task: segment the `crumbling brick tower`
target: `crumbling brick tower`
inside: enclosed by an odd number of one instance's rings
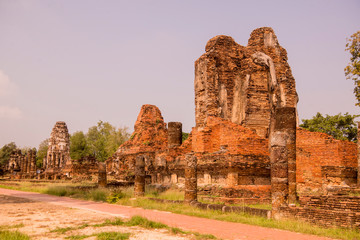
[[[69,135],[67,126],[65,122],[61,121],[57,122],[52,130],[49,141],[48,151],[47,152],[47,156],[44,161],[43,165],[46,171],[50,169],[56,169],[64,167],[66,163],[70,162],[70,146]]]
[[[274,122],[276,109],[287,107],[293,108],[295,112],[298,99],[295,86],[295,80],[291,73],[291,69],[287,61],[287,51],[281,47],[273,30],[268,27],[262,27],[254,30],[251,34],[247,46],[242,46],[236,43],[231,37],[222,35],[214,37],[207,42],[204,53],[195,63],[195,78],[194,82],[195,94],[195,110],[196,126],[192,132],[194,152],[205,151],[211,153],[218,151],[228,151],[222,155],[229,154],[222,166],[229,164],[234,165],[238,158],[246,158],[249,165],[258,162],[263,165],[263,170],[267,170],[270,166],[267,142],[274,128]],[[251,168],[228,168],[227,182],[229,187],[240,185],[251,185],[251,179],[255,179],[255,184],[259,184],[261,179],[270,175],[270,171],[258,176],[259,171],[250,172]],[[291,184],[286,181],[286,186],[295,186],[295,173],[296,169],[295,156],[290,164]],[[247,131],[253,130],[255,136],[245,138],[245,134],[240,134],[240,125]],[[220,122],[221,118],[221,123],[218,130],[213,126],[214,120]],[[257,140],[263,147],[255,147],[253,144]],[[271,182],[261,180],[261,184],[267,185]],[[209,139],[205,137],[210,134],[215,135]],[[211,144],[220,148],[210,148]],[[202,159],[200,157],[199,161],[201,166]],[[295,194],[294,190],[289,191]],[[231,127],[231,131],[226,130]],[[249,150],[253,151],[250,155]]]
[[[267,138],[269,134],[270,120],[271,114],[274,113],[276,106],[285,107],[296,107],[298,99],[295,87],[295,81],[292,75],[290,67],[287,62],[287,53],[285,49],[279,45],[277,38],[274,32],[271,28],[265,27],[253,30],[246,47],[237,44],[231,37],[222,35],[210,39],[206,45],[205,52],[195,63],[195,79],[194,83],[195,91],[195,107],[196,127],[202,127],[206,126],[206,120],[208,116],[213,116],[222,118],[249,128],[255,131],[259,136]]]
[[[20,149],[17,149],[11,153],[9,161],[7,170],[11,172],[9,173],[17,172],[21,170],[21,165],[23,156]]]

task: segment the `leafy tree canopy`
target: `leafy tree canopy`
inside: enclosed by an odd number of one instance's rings
[[[182,142],[183,142],[188,139],[189,135],[189,133],[182,132]]]
[[[130,134],[127,132],[127,128],[118,128],[118,129],[107,122],[99,121],[96,126],[93,126],[89,128],[87,133],[85,134],[82,132],[75,132],[70,138],[70,155],[72,159],[79,159],[83,157],[90,156],[94,156],[100,161],[104,161],[112,155],[117,149],[121,144],[128,140]]]
[[[302,121],[303,123],[299,126],[310,131],[315,132],[322,132],[330,135],[337,139],[342,140],[356,141],[357,137],[357,129],[356,125],[354,121],[355,118],[360,116],[360,115],[351,115],[347,113],[343,115],[340,113],[336,115],[332,116],[326,115],[325,118],[322,114],[318,113],[311,119],[303,119]]]
[[[73,159],[80,159],[89,155],[89,151],[85,134],[81,131],[77,131],[70,136],[70,157]]]
[[[349,52],[351,55],[349,64],[344,68],[345,74],[347,79],[353,80],[355,85],[354,89],[354,93],[357,100],[357,103],[354,105],[360,106],[360,31],[359,31],[355,33],[347,40],[347,41],[345,50]]]
[[[36,163],[37,167],[41,168],[43,164],[43,160],[47,155],[49,140],[50,139],[44,139],[39,145],[37,154]]]
[[[17,149],[16,143],[12,142],[3,146],[0,150],[0,168],[2,168],[8,164],[10,157],[11,153]]]

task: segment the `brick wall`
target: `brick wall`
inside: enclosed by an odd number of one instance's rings
[[[306,197],[300,198],[301,207],[290,207],[280,209],[285,217],[294,217],[301,220],[309,222],[328,227],[334,226],[347,227],[354,227],[360,229],[360,197],[356,196],[352,197],[348,196],[322,196],[318,197]]]
[[[258,155],[269,156],[268,149],[268,143],[267,139],[261,138],[251,130],[242,126],[223,119],[218,117],[213,117],[209,116],[206,121],[207,122],[207,126],[203,128],[193,128],[192,135],[192,151],[199,153],[213,153],[222,150],[227,150],[222,153],[224,154],[229,154]]]
[[[332,182],[332,184],[350,184],[356,181],[356,176],[351,172],[356,171],[357,160],[356,155],[357,148],[355,143],[346,141],[337,140],[324,133],[312,132],[299,128],[297,130],[297,139],[296,143],[297,147],[297,161],[296,165],[297,169],[297,174],[298,192],[302,193],[317,192],[322,192],[327,184],[331,183],[327,177],[334,177],[334,173],[339,172],[339,178],[336,182]],[[332,171],[332,176],[330,173],[330,169],[337,169],[336,171]],[[340,168],[344,168],[346,170],[341,170]]]

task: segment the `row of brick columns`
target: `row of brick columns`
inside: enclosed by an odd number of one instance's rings
[[[189,203],[197,200],[197,160],[196,156],[192,153],[188,153],[185,157],[186,162],[185,171],[185,191],[184,202]],[[140,197],[144,196],[145,192],[145,158],[142,154],[136,157],[135,164],[135,171],[134,194],[135,197]]]
[[[296,203],[296,109],[291,107],[282,107],[275,110],[269,141],[270,149],[271,181],[272,214],[273,218],[281,218],[281,208],[291,205]],[[185,155],[186,164],[185,169],[185,194],[184,201],[187,203],[197,201],[197,159],[193,152]],[[144,196],[145,192],[145,157],[142,155],[138,155],[135,161],[135,174],[134,195],[137,197]],[[100,162],[99,167],[99,186],[106,186],[106,165]],[[358,186],[360,186],[360,141],[357,142],[358,151]],[[360,139],[360,122],[358,122],[357,137]],[[181,129],[181,125],[176,125],[176,127]],[[179,139],[179,135],[175,138]]]
[[[284,107],[276,109],[269,141],[270,145],[271,182],[272,202],[272,214],[274,218],[280,218],[281,215],[280,208],[285,207],[296,202],[296,109],[289,107]],[[197,159],[193,152],[185,155],[186,164],[185,167],[185,193],[184,200],[186,204],[197,200]],[[145,192],[145,163],[144,156],[141,155],[136,157],[135,166],[135,177],[134,196],[143,196]]]

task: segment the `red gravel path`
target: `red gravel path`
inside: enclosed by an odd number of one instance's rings
[[[281,230],[261,227],[237,223],[225,222],[221,221],[189,216],[154,210],[149,210],[118,205],[81,200],[73,199],[65,197],[60,197],[30,192],[25,192],[0,188],[0,194],[40,201],[67,207],[83,209],[91,211],[106,213],[112,216],[116,216],[125,218],[129,218],[135,215],[139,215],[151,220],[161,222],[172,227],[177,227],[185,230],[189,230],[205,234],[212,234],[220,238],[227,239],[238,239],[261,240],[324,240],[329,238],[320,237]]]

